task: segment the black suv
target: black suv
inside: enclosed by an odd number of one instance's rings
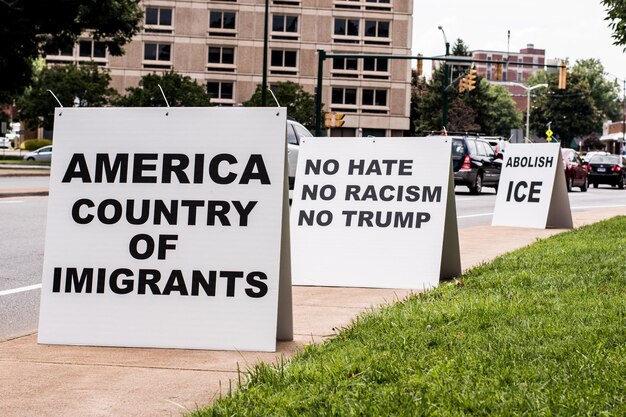
[[[455,185],[461,185],[469,187],[471,194],[480,194],[483,187],[493,187],[497,190],[499,184],[500,174],[502,166],[502,155],[496,155],[492,147],[487,141],[473,137],[466,136],[462,137],[453,137],[452,150],[452,155]]]

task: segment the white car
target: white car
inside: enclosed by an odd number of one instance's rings
[[[24,155],[23,159],[29,161],[45,161],[50,162],[52,154],[52,146],[45,146],[40,148],[25,155]]]
[[[288,167],[289,189],[293,189],[294,184],[300,143],[301,138],[306,137],[314,137],[303,125],[293,120],[289,119],[287,121],[287,135],[288,157]]]
[[[593,157],[595,155],[610,155],[609,152],[603,151],[590,151],[592,152],[587,152],[586,154],[582,156],[583,161],[587,163],[588,163],[592,156]]]
[[[11,146],[11,139],[7,137],[0,137],[0,148],[10,148]]]

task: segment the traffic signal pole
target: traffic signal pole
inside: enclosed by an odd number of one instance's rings
[[[449,74],[449,69],[448,62],[447,59],[444,63],[444,81],[442,87],[442,98],[443,102],[442,107],[442,129],[446,130],[446,126],[448,121],[448,93],[447,88],[450,81],[449,79],[450,75]],[[450,44],[446,40],[445,45],[446,50],[445,54],[446,58],[449,54],[449,50]]]
[[[443,61],[446,69],[444,78],[444,82],[442,118],[443,126],[447,123],[448,104],[446,88],[449,82],[448,63],[452,62],[465,63],[486,63],[490,64],[505,63],[505,61],[495,61],[475,59],[468,57],[453,57],[449,56],[439,57],[410,56],[394,55],[358,54],[339,54],[327,53],[322,49],[318,49],[318,62],[317,85],[315,93],[315,136],[321,136],[322,116],[323,67],[323,64],[326,59],[341,58],[358,58],[356,59],[368,58],[402,60],[418,60]],[[521,67],[524,66],[550,68],[562,68],[564,65],[553,65],[534,63],[517,62],[514,64]],[[449,43],[446,47],[446,55],[448,55],[449,49]]]

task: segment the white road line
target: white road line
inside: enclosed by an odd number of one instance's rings
[[[0,291],[0,296],[9,295],[24,292],[30,291],[38,289],[41,289],[42,285],[43,284],[34,284],[36,285],[32,285],[18,288]]]
[[[494,214],[492,213],[485,213],[481,214],[475,214],[471,215],[457,216],[457,219],[471,218],[476,217],[490,216]]]
[[[0,201],[0,204],[11,204],[22,203],[25,201],[21,200],[7,200],[5,201]]]

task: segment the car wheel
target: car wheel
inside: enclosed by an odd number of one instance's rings
[[[620,189],[624,189],[624,178],[622,177],[617,184],[617,187]]]
[[[573,178],[571,177],[569,177],[567,181],[567,190],[568,192],[572,192],[573,188]]]
[[[586,192],[588,190],[589,184],[588,178],[586,177],[583,184],[580,188],[581,192]]]
[[[482,192],[483,184],[482,174],[478,173],[476,177],[474,185],[470,187],[470,192],[473,194],[477,195],[481,193]]]
[[[594,181],[593,186],[594,188],[598,188],[598,183],[595,183]]]
[[[25,160],[30,161],[34,161],[36,160],[32,157],[29,157]]]

